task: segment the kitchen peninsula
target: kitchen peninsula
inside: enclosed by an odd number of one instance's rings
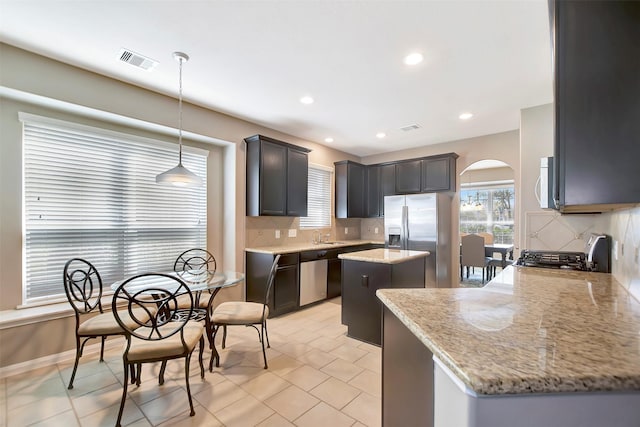
[[[382,306],[376,295],[377,289],[390,288],[425,288],[425,277],[426,257],[431,254],[426,251],[421,251],[390,249],[372,249],[363,251],[340,254],[338,258],[342,260],[342,323],[348,326],[347,336],[377,345],[381,344],[382,333],[381,328]]]
[[[384,305],[383,326],[383,425],[392,425],[457,426],[638,426],[640,420],[640,303],[609,274],[540,269],[510,266],[482,289],[383,289],[376,293]]]

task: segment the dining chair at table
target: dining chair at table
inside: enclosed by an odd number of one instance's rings
[[[194,248],[184,251],[179,255],[174,263],[174,272],[178,273],[185,272],[189,272],[189,277],[193,277],[195,272],[202,272],[209,276],[213,276],[217,268],[217,263],[215,257],[210,252],[205,249],[199,248]],[[210,318],[212,310],[210,304],[211,290],[204,296],[200,293],[196,294],[197,307],[207,311],[207,315],[205,319],[206,334],[210,349],[212,346],[211,341],[212,329]],[[180,309],[188,308],[191,302],[186,299],[186,294],[178,298],[178,305]],[[206,281],[207,277],[201,277],[201,279]]]
[[[161,273],[144,273],[125,280],[115,291],[112,303],[112,311],[116,320],[122,328],[127,341],[123,354],[124,372],[123,391],[116,426],[120,426],[123,411],[127,394],[129,370],[137,366],[136,383],[140,384],[140,367],[142,363],[162,362],[159,377],[159,385],[164,384],[164,373],[167,360],[185,358],[184,374],[191,416],[195,415],[189,381],[189,369],[191,357],[196,346],[200,343],[199,359],[201,378],[204,378],[203,354],[204,346],[204,328],[201,322],[190,320],[190,316],[176,318],[172,315],[178,308],[178,298],[184,296],[193,302],[193,295],[185,282],[173,275]],[[159,278],[172,281],[171,285],[161,286],[150,284]],[[116,310],[120,303],[129,308],[127,313]],[[133,319],[135,326],[130,324],[129,319]],[[187,310],[194,310],[191,303]],[[145,313],[141,317],[138,313]]]
[[[205,249],[198,248],[194,248],[185,251],[179,255],[174,263],[173,271],[177,273],[186,272],[206,271],[210,275],[215,274],[217,267],[216,259],[210,252]],[[198,305],[199,308],[207,308],[209,302],[208,298],[195,298],[199,300]],[[186,308],[188,302],[184,296],[178,299],[180,308]]]
[[[101,277],[98,271],[90,262],[80,258],[74,258],[67,261],[63,270],[63,281],[66,296],[75,313],[75,328],[76,352],[74,365],[69,383],[68,389],[72,389],[80,358],[88,340],[101,337],[100,362],[104,362],[104,345],[106,337],[124,335],[124,331],[111,310],[104,311],[102,304],[103,285]],[[129,327],[135,327],[135,322],[125,313],[121,313],[121,321]],[[142,312],[136,312],[136,317],[144,319],[146,315]]]
[[[267,344],[267,348],[270,348],[267,326],[267,320],[269,313],[268,303],[273,286],[280,256],[276,254],[265,283],[265,290],[264,301],[261,303],[241,301],[234,301],[224,302],[214,309],[211,318],[213,329],[213,335],[211,340],[212,346],[212,353],[209,368],[212,372],[214,359],[216,362],[216,367],[219,367],[220,357],[215,345],[215,338],[221,326],[223,328],[222,349],[226,347],[227,326],[241,325],[255,328],[258,332],[259,339],[262,346],[262,350],[264,362],[264,369],[268,368],[265,346],[265,339]],[[256,326],[260,324],[260,329]]]
[[[482,284],[489,277],[488,264],[491,258],[485,255],[485,244],[484,239],[482,236],[475,234],[469,234],[461,237],[461,256],[460,269],[461,279],[464,279],[464,267],[467,267],[467,279],[469,275],[469,267],[481,267],[483,270]]]

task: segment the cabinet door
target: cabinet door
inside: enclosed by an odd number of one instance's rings
[[[341,293],[341,268],[342,260],[335,258],[337,259],[329,259],[328,262],[327,290],[327,298],[333,298],[339,296]]]
[[[381,166],[372,166],[367,168],[367,190],[366,205],[367,209],[366,216],[371,218],[374,217],[378,217],[382,216],[381,209],[381,197],[382,193],[381,188]]]
[[[306,153],[288,148],[288,153],[287,195],[287,210],[286,215],[289,216],[303,217],[307,216],[308,180],[308,157]]]
[[[383,206],[384,202],[384,196],[396,195],[396,165],[394,164],[381,165],[381,188],[382,192],[381,203]],[[383,209],[381,209],[381,215],[383,215]]]
[[[414,161],[396,163],[395,173],[396,171],[396,190],[397,194],[402,194],[419,193],[421,190],[421,163],[419,159]]]
[[[423,192],[441,191],[453,191],[450,187],[450,158],[440,158],[442,159],[426,160],[422,160],[422,184],[421,184]]]
[[[365,166],[349,162],[347,172],[347,216],[350,218],[362,218],[366,216],[365,199]]]
[[[573,206],[640,202],[640,183],[638,171],[640,123],[640,83],[640,1],[555,1],[555,10],[555,125],[555,152],[558,175],[559,202],[561,206]]]
[[[269,316],[275,316],[292,311],[297,309],[299,297],[298,276],[298,265],[294,265],[290,266],[281,266],[276,274],[273,287],[273,311]]]
[[[287,148],[283,146],[264,141],[261,141],[261,147],[260,170],[260,215],[267,215],[282,216],[286,215],[287,181]]]

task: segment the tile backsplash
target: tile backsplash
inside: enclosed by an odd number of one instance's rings
[[[324,237],[331,241],[352,240],[361,239],[361,219],[333,219],[332,227],[318,228],[300,228],[300,218],[293,217],[261,216],[263,217],[246,217],[245,227],[246,231],[246,247],[280,246],[292,244],[305,243],[312,243],[314,233],[317,229]],[[276,237],[276,232],[279,232],[279,237]],[[289,231],[296,235],[291,236]]]
[[[586,243],[591,233],[603,233],[612,236],[612,273],[619,282],[640,300],[640,205],[630,209],[625,209],[597,215],[561,215],[555,211],[533,212],[526,213],[525,236],[525,243],[523,247],[529,249],[585,252]]]

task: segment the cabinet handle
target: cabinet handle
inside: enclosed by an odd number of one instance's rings
[[[368,288],[369,286],[369,276],[367,275],[362,275],[361,278],[361,286]]]

